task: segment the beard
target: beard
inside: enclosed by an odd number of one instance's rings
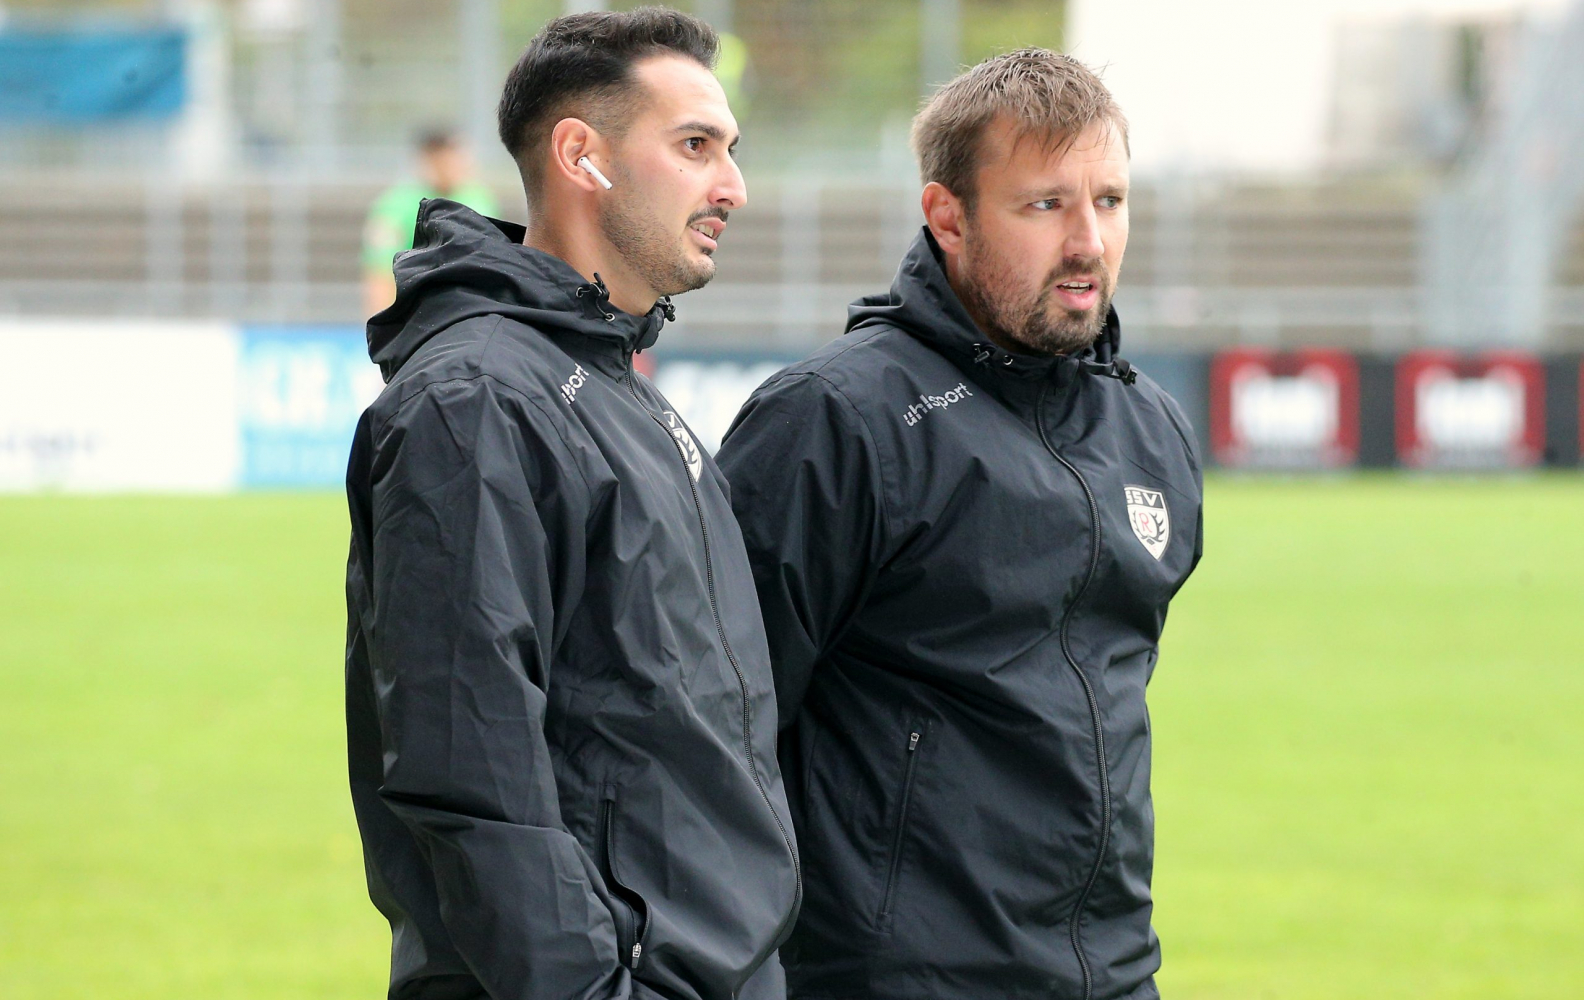
[[[1067,355],[1079,353],[1093,345],[1105,328],[1113,292],[1113,280],[1101,258],[1066,258],[1033,289],[1018,283],[1016,267],[1001,257],[988,242],[970,238],[965,244],[957,293],[970,314],[988,336],[1005,344],[1015,344],[1039,355]],[[1098,283],[1096,304],[1088,310],[1051,309],[1056,286],[1078,275],[1094,275]]]
[[[630,269],[659,295],[673,295],[703,287],[714,277],[716,265],[707,249],[701,260],[695,253],[686,226],[680,234],[670,231],[646,203],[633,177],[618,169],[619,183],[599,201],[597,220],[602,234]],[[688,220],[687,226],[703,218],[727,218],[726,210],[708,209],[694,213]]]

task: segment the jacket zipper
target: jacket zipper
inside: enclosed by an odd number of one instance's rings
[[[891,859],[879,917],[883,926],[890,923],[894,894],[900,870],[902,849],[910,803],[917,757],[916,752],[922,733],[915,731],[910,733],[906,750],[907,756],[899,814],[892,845]]]
[[[1093,988],[1092,975],[1081,941],[1079,922],[1082,910],[1099,876],[1108,846],[1111,817],[1111,797],[1100,709],[1092,686],[1073,656],[1069,640],[1069,626],[1075,610],[1091,583],[1099,565],[1101,528],[1098,505],[1090,486],[1079,471],[1051,445],[1043,423],[1043,410],[1049,387],[1047,382],[1042,388],[1036,406],[1035,419],[1041,442],[1049,453],[1077,479],[1088,501],[1092,533],[1090,560],[1083,582],[1064,613],[1059,630],[1060,645],[1065,658],[1083,687],[1089,706],[1096,745],[1102,809],[1099,847],[1090,874],[1072,910],[1069,922],[1071,942],[1082,972],[1084,1000],[1091,1000]]]
[[[604,867],[613,886],[637,896],[636,892],[625,885],[615,872],[614,827],[615,802],[608,797],[601,803],[600,816],[600,824],[604,850],[605,862]],[[633,912],[634,924],[634,942],[630,950],[629,965],[633,970],[637,970],[642,954],[642,945],[641,940],[647,927],[646,919],[640,927],[638,912],[623,898],[623,902]]]
[[[712,558],[707,525],[698,488],[688,464],[687,456],[669,428],[643,403],[632,380],[632,351],[625,354],[626,368],[623,377],[629,391],[642,410],[666,433],[683,464],[683,473],[689,485],[701,532],[706,573],[707,594],[718,636],[724,652],[737,677],[742,695],[743,713],[743,745],[751,776],[769,810],[793,862],[795,879],[794,914],[800,905],[803,893],[800,861],[792,840],[774,807],[755,765],[751,739],[751,709],[747,682],[727,638],[719,611],[713,576]]]

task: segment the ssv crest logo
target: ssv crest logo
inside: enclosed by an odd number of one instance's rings
[[[1170,537],[1169,511],[1161,492],[1127,484],[1124,488],[1128,520],[1134,534],[1152,556],[1158,560],[1162,558]]]
[[[665,423],[685,461],[688,471],[696,483],[702,475],[702,454],[694,439],[680,418],[675,412],[668,410],[664,412]]]

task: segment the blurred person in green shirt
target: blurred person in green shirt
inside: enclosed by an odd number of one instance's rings
[[[365,315],[373,316],[395,299],[395,284],[391,265],[396,254],[412,248],[414,230],[420,202],[427,198],[443,197],[463,204],[485,216],[498,216],[496,201],[490,190],[474,179],[474,161],[466,144],[458,134],[448,129],[431,129],[418,136],[415,176],[387,188],[372,204],[365,223],[362,254]]]

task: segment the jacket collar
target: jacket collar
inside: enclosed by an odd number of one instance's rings
[[[521,244],[526,232],[522,226],[485,217],[456,202],[436,198],[421,202],[412,249],[395,258],[396,302],[369,321],[367,332],[370,354],[388,381],[406,360],[440,330],[468,318],[486,315],[507,316],[551,337],[578,337],[592,353],[624,362],[632,353],[653,346],[665,321],[676,318],[668,297],[661,299],[646,315],[634,316],[612,306],[603,280],[586,281],[572,266],[554,256]]]

